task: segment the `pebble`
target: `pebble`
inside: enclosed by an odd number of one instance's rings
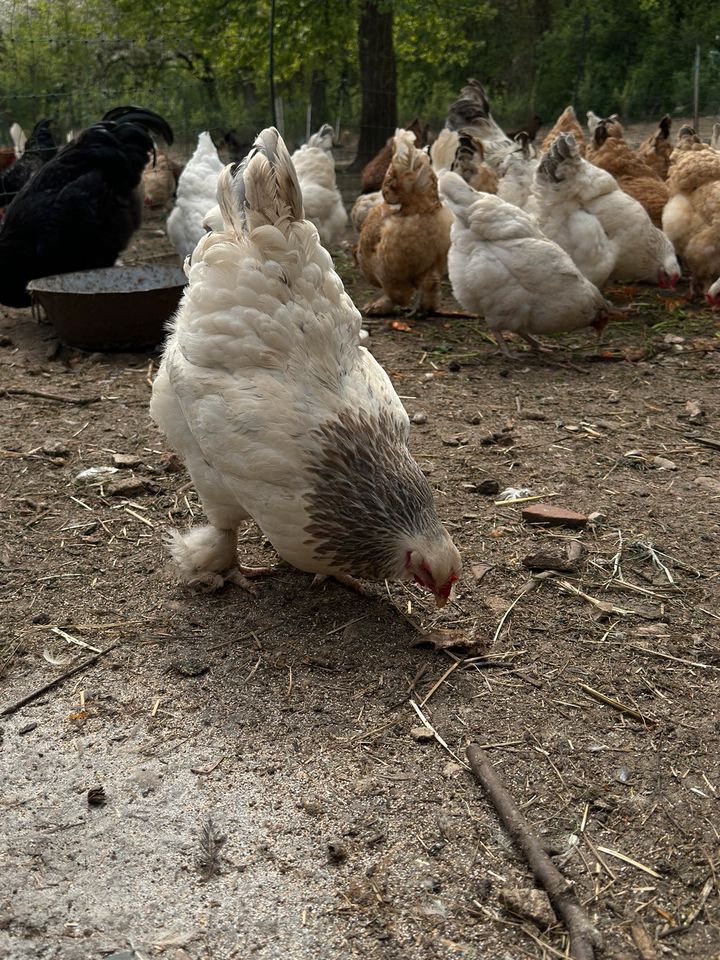
[[[34,624],[46,624],[50,623],[51,619],[47,613],[42,612],[37,614],[31,619]]]
[[[173,661],[171,665],[174,670],[182,676],[189,677],[198,677],[208,672],[209,668],[209,664],[200,658],[187,658]]]
[[[538,571],[553,570],[561,572],[573,572],[576,568],[575,563],[566,557],[559,555],[541,552],[524,556],[522,561],[523,565],[531,570]]]
[[[660,456],[656,456],[652,459],[651,463],[655,468],[663,470],[677,470],[677,466],[675,462]]]
[[[348,855],[347,849],[340,839],[336,838],[330,838],[326,844],[328,859],[332,862],[338,863],[347,859]]]
[[[547,503],[537,503],[524,507],[522,511],[522,519],[531,524],[544,524],[550,526],[562,526],[577,529],[584,528],[588,521],[588,517],[575,511],[570,510]]]
[[[423,725],[411,728],[410,735],[415,741],[422,743],[434,740],[434,732]]]
[[[507,885],[499,893],[499,898],[508,911],[534,923],[539,929],[546,929],[557,922],[547,892],[535,888],[514,886]]]
[[[108,496],[119,496],[128,497],[137,496],[146,491],[146,485],[142,480],[135,478],[130,478],[125,480],[119,480],[109,483],[105,488],[105,494]]]
[[[42,452],[47,455],[53,457],[58,457],[63,458],[69,456],[70,450],[65,442],[58,440],[47,440],[42,447]]]
[[[693,481],[695,485],[701,487],[711,493],[716,494],[720,494],[720,480],[714,477],[706,476],[699,476]]]
[[[499,493],[500,485],[498,481],[493,479],[486,479],[474,484],[474,491],[483,495],[493,496]]]
[[[525,420],[532,421],[545,421],[548,419],[546,415],[540,411],[530,410],[523,410],[520,414],[520,418]]]
[[[451,372],[459,372],[462,368],[459,362],[455,360],[451,360],[448,364],[448,370]]]
[[[9,336],[5,335],[0,335],[0,347],[8,347],[13,345],[13,341]]]
[[[19,735],[24,735],[28,733],[37,728],[38,724],[37,722],[30,722],[21,727],[18,731]]]
[[[141,462],[140,458],[135,455],[129,454],[114,454],[112,457],[112,462],[114,467],[129,469],[138,466]]]
[[[418,411],[412,416],[411,421],[412,423],[417,425],[426,423],[428,418],[426,411]]]

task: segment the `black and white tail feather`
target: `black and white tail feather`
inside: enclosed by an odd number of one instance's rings
[[[277,129],[271,127],[262,131],[257,137],[251,150],[239,166],[229,165],[221,172],[218,182],[217,198],[224,223],[232,227],[237,234],[248,233],[260,226],[271,225],[281,229],[290,222],[304,219],[302,194],[292,160],[285,144]]]

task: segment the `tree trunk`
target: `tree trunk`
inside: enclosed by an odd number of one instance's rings
[[[315,132],[323,123],[330,122],[327,107],[327,100],[326,96],[327,86],[327,81],[324,72],[314,69],[312,75],[310,93],[311,121],[311,132]]]
[[[382,148],[397,126],[397,86],[396,67],[393,40],[393,18],[392,3],[387,0],[361,0],[358,30],[358,41],[362,102],[359,142],[356,157],[351,169],[360,170]]]

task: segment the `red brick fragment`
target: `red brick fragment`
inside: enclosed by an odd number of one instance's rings
[[[584,515],[574,511],[565,509],[549,503],[534,503],[523,508],[522,517],[527,523],[536,524],[543,524],[549,526],[562,526],[577,529],[584,528],[589,519]]]

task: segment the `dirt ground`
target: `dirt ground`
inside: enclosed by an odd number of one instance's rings
[[[371,344],[415,419],[411,448],[435,489],[438,507],[464,557],[465,570],[456,601],[439,613],[413,585],[370,585],[365,597],[286,568],[259,583],[255,598],[233,587],[214,594],[195,593],[177,585],[162,546],[164,530],[202,522],[198,499],[147,414],[156,354],[89,355],[64,347],[26,311],[0,310],[0,604],[0,711],[80,665],[81,670],[1,719],[0,767],[3,856],[0,874],[0,955],[19,960],[291,958],[295,960],[474,958],[509,960],[566,956],[562,925],[543,926],[505,906],[509,887],[526,902],[532,876],[464,762],[468,744],[483,744],[512,795],[603,932],[607,958],[720,958],[718,895],[720,592],[717,563],[720,437],[718,319],[686,302],[686,287],[670,295],[643,287],[614,289],[612,298],[635,312],[604,332],[558,338],[554,355],[503,360],[478,321],[444,317],[413,323],[371,320]],[[584,530],[530,526],[520,516],[525,503],[497,502],[507,487],[593,517]],[[126,260],[173,260],[156,214],[146,224]],[[345,246],[336,252],[339,268],[358,304],[369,298]],[[240,545],[249,562],[274,559],[257,528],[249,523]],[[524,559],[540,552],[558,562],[577,556],[553,576],[532,574]],[[122,457],[110,480],[82,484],[76,475]],[[470,649],[434,649],[423,635],[441,628]],[[425,740],[414,704],[442,739]]]

